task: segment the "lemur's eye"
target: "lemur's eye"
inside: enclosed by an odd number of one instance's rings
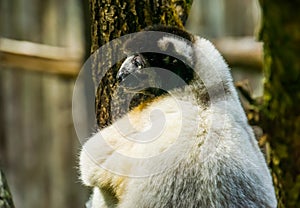
[[[143,65],[143,63],[141,57],[138,56],[134,57],[133,62],[133,63],[137,68],[141,69]]]

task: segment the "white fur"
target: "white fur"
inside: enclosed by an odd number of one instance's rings
[[[213,91],[214,87],[220,85],[227,89],[223,99],[218,97],[208,107],[197,104],[197,99],[189,87],[179,90],[172,90],[173,96],[163,96],[153,101],[143,108],[136,108],[110,126],[97,133],[84,144],[80,158],[81,177],[85,185],[105,189],[110,188],[118,201],[112,202],[96,188],[92,208],[113,207],[123,208],[200,207],[275,207],[277,204],[270,174],[262,153],[261,153],[237,96],[228,67],[221,56],[211,43],[201,38],[196,38],[193,49],[196,59],[195,66],[202,78],[207,88]],[[165,157],[155,159],[151,161],[130,161],[118,156],[119,154],[135,158],[154,157],[164,152],[168,152]],[[153,128],[157,134],[154,140],[150,140],[142,134]],[[157,174],[146,177],[128,177],[130,176],[146,174],[152,172]],[[165,117],[164,127],[158,126]],[[151,116],[151,112],[161,112]]]

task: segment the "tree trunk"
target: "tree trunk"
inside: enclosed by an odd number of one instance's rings
[[[268,136],[272,151],[271,150],[272,157],[270,165],[271,166],[277,197],[279,201],[279,207],[300,207],[300,199],[299,197],[300,189],[300,110],[299,106],[300,100],[300,85],[299,81],[300,75],[300,66],[299,61],[300,47],[300,29],[299,25],[300,19],[300,14],[292,11],[300,7],[300,1],[268,0],[260,0],[263,14],[263,23],[261,33],[261,38],[264,42],[265,62],[264,70],[265,76],[264,106],[261,112],[263,127]]]
[[[91,28],[92,36],[92,40],[91,53],[95,52],[98,48],[112,40],[127,34],[139,31],[148,26],[158,24],[182,27],[186,20],[188,15],[192,0],[180,0],[176,1],[170,0],[141,0],[137,1],[127,0],[120,0],[116,1],[108,0],[90,0],[90,6],[92,18]],[[95,108],[98,127],[101,128],[110,124],[112,120],[111,109],[111,96],[114,92],[116,80],[115,78],[117,65],[109,70],[101,80],[101,77],[102,70],[100,65],[103,56],[112,57],[113,54],[109,54],[105,53],[98,56],[93,59],[93,77],[97,90],[95,104]],[[114,114],[120,116],[124,114],[124,109],[117,106],[113,107]]]

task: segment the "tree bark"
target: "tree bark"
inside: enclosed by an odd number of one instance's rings
[[[14,208],[14,206],[11,193],[9,189],[8,184],[5,177],[5,176],[1,169],[0,172],[0,207],[3,208]]]
[[[270,165],[276,189],[276,193],[279,202],[278,207],[300,207],[300,199],[299,197],[300,189],[300,110],[299,106],[300,100],[300,85],[299,81],[300,75],[300,66],[299,61],[300,47],[300,29],[299,25],[300,19],[300,14],[292,11],[300,7],[300,1],[268,0],[260,0],[263,14],[263,22],[260,39],[264,41],[264,51],[265,55],[264,60],[265,85],[264,90],[264,104],[261,112],[263,128],[267,134],[271,147],[271,161]]]
[[[95,53],[98,48],[112,40],[127,34],[139,31],[148,26],[157,24],[177,26],[182,28],[186,20],[191,6],[192,0],[138,0],[120,0],[116,1],[112,0],[90,0],[91,19],[92,17],[91,26],[92,42],[91,53]],[[115,77],[118,66],[113,67],[100,79],[102,71],[101,68],[101,60],[103,56],[112,57],[114,54],[109,53],[105,54],[101,54],[93,59],[93,76],[97,91],[96,93],[95,108],[98,128],[102,128],[110,124],[112,120],[111,107],[111,97],[116,87],[115,85],[116,81]],[[114,115],[120,116],[124,114],[124,109],[114,105]]]

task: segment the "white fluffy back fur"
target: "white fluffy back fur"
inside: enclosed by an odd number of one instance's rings
[[[162,96],[142,107],[137,107],[126,116],[93,136],[84,144],[80,158],[80,164],[81,178],[85,185],[95,187],[95,192],[91,207],[146,208],[176,207],[180,208],[197,207],[242,207],[276,207],[277,204],[270,174],[263,156],[258,146],[240,103],[228,68],[222,57],[210,42],[201,38],[196,38],[193,50],[195,58],[195,67],[203,77],[206,88],[214,90],[214,86],[221,85],[225,90],[224,99],[217,99],[208,106],[199,106],[197,100],[189,86],[182,89],[173,91],[173,96]],[[134,137],[141,132],[145,132],[159,124],[162,118],[160,113],[149,116],[156,110],[164,114],[164,127],[161,134],[153,141],[143,143],[128,140],[128,137],[142,139],[142,137]],[[131,163],[118,157],[118,154],[139,158],[155,156],[169,149],[173,151],[166,157],[151,161],[143,160],[136,163]],[[152,170],[160,173],[145,177],[128,177],[143,168],[147,171]],[[123,176],[113,173],[106,169],[111,169],[115,172],[122,172]],[[126,118],[130,120],[134,128],[129,127]],[[118,128],[122,126],[122,131]]]

